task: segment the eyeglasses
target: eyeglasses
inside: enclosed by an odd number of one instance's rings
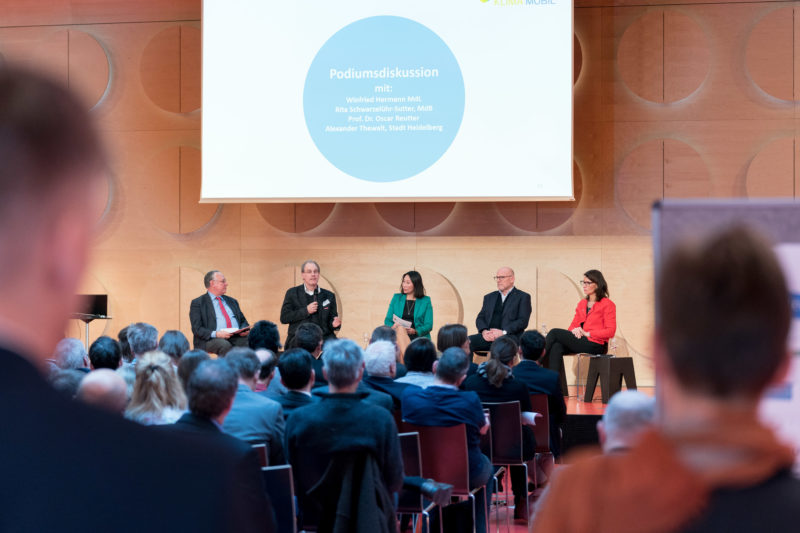
[[[512,277],[514,277],[510,275],[502,276],[497,276],[497,275],[492,278],[496,281],[502,280],[503,279],[507,279]]]
[[[588,281],[580,280],[579,283],[583,286],[591,285],[596,283],[592,281]]]

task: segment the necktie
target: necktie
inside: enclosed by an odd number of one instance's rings
[[[227,328],[231,328],[232,324],[230,318],[226,310],[222,300],[218,295],[217,299],[219,303],[219,306],[223,315],[225,319],[226,325]]]

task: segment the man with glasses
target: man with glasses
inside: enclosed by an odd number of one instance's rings
[[[301,266],[302,284],[287,290],[281,309],[280,319],[281,323],[289,325],[286,343],[287,348],[291,348],[297,328],[302,324],[311,322],[321,327],[324,342],[336,338],[335,332],[341,328],[341,321],[337,309],[336,298],[333,292],[319,287],[320,268],[317,262],[312,260],[307,260]]]
[[[515,278],[514,271],[509,267],[501,267],[494,276],[498,290],[484,296],[482,307],[476,319],[476,325],[479,333],[469,336],[471,350],[476,351],[488,351],[493,341],[503,335],[510,335],[517,343],[528,324],[532,309],[530,295],[514,286]]]
[[[227,289],[228,283],[224,275],[218,270],[212,270],[205,275],[204,284],[207,289],[207,293],[193,300],[190,307],[190,321],[194,338],[194,349],[200,349],[223,356],[235,346],[247,347],[248,322],[241,311],[238,302],[225,294]]]

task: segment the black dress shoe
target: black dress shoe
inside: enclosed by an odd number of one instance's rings
[[[427,498],[442,507],[449,504],[452,493],[453,486],[449,484],[437,482],[431,479],[427,479],[422,485],[420,489],[421,493]]]
[[[514,520],[524,520],[526,523],[528,520],[528,512],[526,502],[526,497],[514,497],[515,504],[514,511]]]

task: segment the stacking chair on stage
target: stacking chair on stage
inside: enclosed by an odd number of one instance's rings
[[[405,475],[424,477],[422,467],[419,434],[414,432],[411,433],[402,433],[398,434],[399,439]],[[399,514],[408,514],[417,515],[422,518],[423,530],[430,533],[430,510],[437,505],[433,503],[425,507],[422,495],[418,491],[402,490],[399,495],[396,511]],[[439,518],[439,530],[442,531],[442,517],[441,508],[438,508]],[[416,531],[416,522],[412,530]]]
[[[530,394],[530,400],[533,411],[542,414],[542,420],[537,419],[537,424],[533,429],[536,440],[535,457],[536,464],[540,466],[546,473],[551,472],[554,465],[554,456],[551,450],[550,445],[551,434],[550,428],[548,394]],[[539,487],[539,481],[537,478],[537,469],[534,469],[534,485]],[[557,434],[552,438],[560,438]]]
[[[473,525],[475,522],[475,493],[483,487],[470,491],[469,486],[469,467],[467,447],[466,429],[464,424],[449,427],[421,426],[404,422],[402,428],[403,432],[417,432],[419,436],[422,464],[423,477],[434,479],[439,482],[453,485],[452,495],[461,498],[467,498],[471,501]]]
[[[262,468],[262,472],[267,492],[276,516],[277,531],[284,533],[296,533],[296,513],[292,472],[291,465],[279,465],[281,466],[266,467]]]
[[[492,464],[496,466],[505,466],[509,473],[508,482],[504,483],[504,492],[507,500],[509,494],[511,466],[522,466],[525,470],[525,494],[526,516],[529,516],[527,484],[528,468],[523,458],[523,442],[520,403],[516,401],[497,403],[483,403],[483,407],[490,409],[490,419],[492,438]]]

